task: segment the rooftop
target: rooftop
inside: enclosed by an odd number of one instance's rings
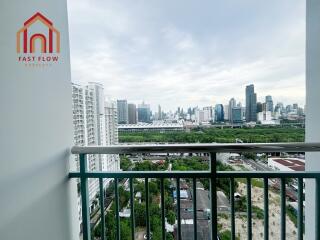
[[[305,170],[305,161],[301,159],[293,158],[271,158],[271,160],[289,168],[295,171],[301,171]]]

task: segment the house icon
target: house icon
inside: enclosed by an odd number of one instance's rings
[[[54,27],[52,22],[43,15],[38,12],[30,18],[24,22],[24,26],[17,32],[16,39],[16,47],[17,53],[21,53],[21,44],[23,49],[23,53],[34,53],[36,50],[36,41],[40,39],[41,53],[54,53],[52,52],[60,53],[60,32]],[[32,25],[39,21],[47,28],[47,31],[42,31],[33,33],[29,36],[30,33],[29,30]],[[21,42],[21,34],[23,37]]]

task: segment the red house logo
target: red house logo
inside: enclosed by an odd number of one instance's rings
[[[16,47],[17,53],[34,53],[39,51],[39,49],[36,49],[36,42],[40,41],[40,52],[43,53],[60,53],[60,32],[54,27],[52,22],[47,18],[43,15],[38,12],[26,21],[25,20],[23,27],[17,32],[16,39]],[[39,32],[32,32],[31,35],[29,30],[32,25],[38,21],[42,23],[46,30]]]

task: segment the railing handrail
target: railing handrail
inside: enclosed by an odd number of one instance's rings
[[[197,153],[203,152],[207,153],[212,152],[235,152],[233,153],[242,152],[316,152],[320,152],[320,143],[316,142],[312,143],[297,142],[295,143],[222,143],[224,144],[216,143],[176,144],[160,144],[122,145],[98,146],[88,146],[84,147],[80,146],[73,146],[71,150],[71,154],[119,154],[142,153],[159,153],[163,152],[168,153],[188,153],[192,152],[194,153],[199,152]]]
[[[69,175],[70,178],[79,178],[83,176],[87,178],[144,178],[178,178],[176,177],[185,178],[210,178],[212,173],[209,171],[197,170],[199,171],[120,171],[116,172],[100,171],[91,171],[83,173],[77,172],[70,172]],[[217,171],[216,174],[217,178],[318,178],[320,175],[320,171]]]

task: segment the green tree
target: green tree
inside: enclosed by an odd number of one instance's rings
[[[155,181],[151,181],[150,183],[149,181],[149,190],[150,194],[154,195],[158,195],[159,191],[159,187]]]
[[[167,212],[174,209],[174,205],[173,202],[174,204],[173,198],[172,196],[166,195],[165,198],[165,204],[166,212]]]
[[[130,192],[125,190],[123,186],[120,186],[119,189],[119,201],[120,207],[121,209],[125,207],[126,206],[127,206],[130,196]]]
[[[256,159],[256,154],[251,152],[245,152],[241,154],[247,159],[257,160]]]
[[[121,240],[131,240],[131,229],[129,221],[126,219],[122,220],[121,218],[120,227],[120,232]]]
[[[174,238],[172,234],[173,233],[166,233],[166,240],[174,240]]]
[[[123,171],[127,171],[131,169],[132,165],[132,163],[130,159],[126,156],[121,156],[120,159],[120,167]]]
[[[167,213],[166,219],[167,217],[167,222],[172,225],[175,223],[176,217],[175,212],[171,210],[170,209]]]
[[[145,203],[138,204],[140,203],[136,202],[135,203],[135,210],[134,208],[135,220],[136,226],[140,226],[142,227],[146,226],[145,217],[146,216]]]
[[[115,229],[116,231],[115,224],[115,214],[114,210],[107,212],[106,216],[105,217],[105,223],[107,239],[115,239]]]

